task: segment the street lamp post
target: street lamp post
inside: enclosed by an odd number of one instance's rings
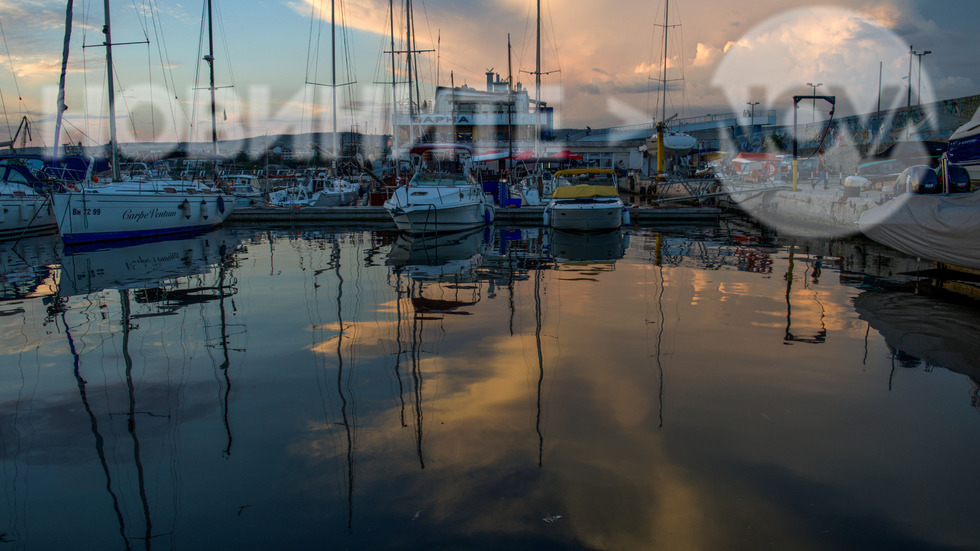
[[[754,107],[761,102],[755,101],[757,102],[747,102],[747,105],[750,105],[751,109],[750,114],[750,125],[751,133],[753,136],[755,132],[754,123]]]
[[[931,51],[926,51],[921,53],[915,52],[912,45],[909,46],[909,66],[907,79],[908,79],[906,122],[906,139],[909,138],[911,123],[911,82],[912,60],[913,56],[920,56],[920,77],[921,75],[921,56],[931,53]]]
[[[933,53],[929,50],[926,50],[920,53],[914,53],[918,58],[917,94],[917,105],[921,105],[921,59],[923,56]]]
[[[824,83],[816,83],[816,84],[807,82],[807,86],[813,87],[812,88],[814,97],[816,94],[816,88],[822,85]],[[813,111],[812,116],[812,122],[815,122],[815,97],[812,101],[812,106]]]

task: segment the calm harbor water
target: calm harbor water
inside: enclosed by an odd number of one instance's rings
[[[942,295],[910,274],[916,262],[861,241],[809,241],[769,235],[745,223],[716,224],[585,237],[530,229],[500,229],[415,241],[391,232],[227,228],[203,236],[103,250],[63,251],[55,237],[0,244],[4,270],[0,308],[0,436],[3,476],[0,549],[245,549],[249,548],[422,549],[962,549],[979,547],[980,431],[980,307]]]

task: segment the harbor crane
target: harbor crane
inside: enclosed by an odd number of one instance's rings
[[[18,137],[21,137],[21,148],[25,148],[28,137],[32,139],[30,129],[30,123],[27,116],[23,116],[17,130],[10,141],[0,142],[0,148],[7,147],[14,151],[14,144],[16,144]],[[24,135],[21,135],[22,131]]]

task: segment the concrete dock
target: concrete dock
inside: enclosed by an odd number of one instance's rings
[[[838,184],[830,184],[827,188],[801,183],[795,191],[787,184],[765,191],[753,190],[743,194],[733,193],[731,198],[739,203],[739,207],[747,213],[766,222],[770,222],[777,219],[784,223],[788,221],[797,224],[833,229],[845,233],[855,233],[860,232],[857,223],[862,213],[883,203],[891,197],[891,193],[870,189],[860,189]]]
[[[345,206],[343,207],[309,207],[297,208],[275,207],[256,207],[237,209],[228,218],[228,222],[322,224],[334,226],[364,226],[381,227],[394,229],[395,225],[390,216],[383,207],[371,206]],[[724,211],[716,207],[670,207],[629,207],[631,225],[649,226],[650,225],[716,221]],[[510,224],[520,226],[538,226],[543,224],[544,207],[522,207],[518,208],[496,208],[496,224]]]

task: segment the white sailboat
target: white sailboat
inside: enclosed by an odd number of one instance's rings
[[[134,171],[124,176],[120,170],[116,146],[114,87],[112,66],[109,0],[104,0],[107,69],[108,83],[110,137],[112,146],[112,177],[110,181],[91,179],[77,189],[52,193],[53,208],[59,231],[66,244],[133,238],[200,231],[220,225],[234,209],[235,198],[199,181],[188,181],[154,177],[143,171]],[[211,88],[213,94],[213,45],[212,50],[206,58],[212,70]],[[64,84],[63,80],[58,102],[63,102]],[[212,130],[212,142],[216,145],[216,133]],[[215,123],[214,112],[212,108],[212,128]],[[59,107],[58,113],[59,121],[63,110]],[[210,17],[211,4],[208,0],[208,12]]]
[[[697,138],[683,132],[668,130],[666,124],[677,115],[667,118],[666,113],[667,85],[667,65],[668,55],[667,51],[669,23],[669,0],[665,3],[664,18],[664,26],[663,63],[660,82],[661,86],[661,116],[658,125],[658,131],[653,133],[647,140],[646,146],[648,151],[656,152],[658,148],[659,136],[663,135],[663,148],[676,154],[684,154],[697,147]]]
[[[541,11],[540,0],[537,0],[536,30],[536,58],[534,75],[535,75],[535,124],[534,135],[534,156],[535,162],[533,172],[529,174],[518,183],[517,190],[525,204],[533,206],[547,205],[552,197],[557,181],[552,174],[543,172],[541,161],[542,156],[540,147],[541,129],[540,113],[541,109],[541,78],[542,74],[541,67]]]
[[[350,181],[340,176],[338,172],[338,158],[340,153],[337,112],[337,89],[352,83],[337,84],[337,50],[336,35],[336,0],[331,0],[330,4],[331,46],[331,83],[325,86],[332,88],[332,161],[329,174],[321,174],[319,170],[314,170],[308,175],[307,190],[310,195],[310,206],[327,207],[346,205],[352,203],[359,195],[359,184]],[[306,83],[315,86],[322,85],[310,80],[308,75]]]

